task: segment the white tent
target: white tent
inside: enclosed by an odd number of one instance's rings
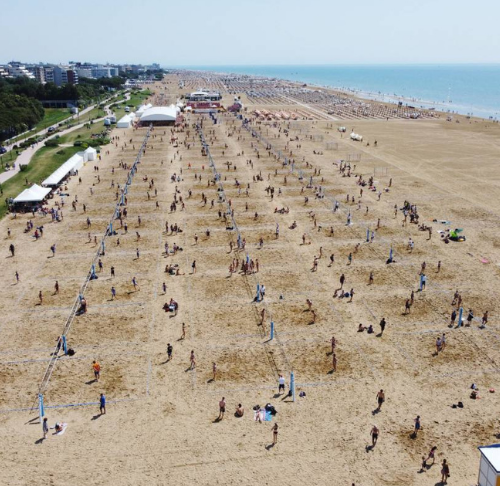
[[[116,123],[117,128],[130,128],[133,118],[128,114],[124,116]]]
[[[143,113],[151,108],[152,108],[152,104],[148,104],[150,103],[146,104],[140,105],[136,112],[137,117],[139,117],[140,118]]]
[[[153,107],[147,110],[141,115],[140,119],[141,123],[160,122],[168,122],[173,121],[175,122],[179,108],[173,105],[167,107],[163,106],[159,107]]]
[[[59,184],[68,174],[73,173],[80,169],[83,165],[84,161],[83,152],[78,152],[80,153],[75,154],[69,159],[46,179],[42,183],[43,186],[55,186]]]
[[[495,444],[489,446],[479,447],[481,454],[480,468],[478,482],[478,486],[496,486],[500,480],[500,444]]]
[[[14,199],[14,203],[33,202],[40,202],[44,200],[47,195],[51,192],[52,188],[45,188],[34,184],[33,186],[25,190]]]
[[[97,153],[96,149],[92,147],[88,147],[82,154],[83,156],[84,162],[91,161],[93,161],[97,159]]]

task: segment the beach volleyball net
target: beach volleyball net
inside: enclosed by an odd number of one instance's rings
[[[377,177],[388,176],[389,172],[388,167],[375,167],[374,170],[374,177]]]
[[[338,143],[336,142],[326,142],[325,147],[326,150],[338,150]]]

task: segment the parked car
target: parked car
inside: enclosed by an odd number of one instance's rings
[[[0,154],[4,154],[8,151],[7,150],[5,147],[1,146],[0,147]]]

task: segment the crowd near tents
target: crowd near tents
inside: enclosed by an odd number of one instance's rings
[[[24,190],[15,198],[10,201],[10,206],[13,211],[31,211],[43,205],[44,201],[51,196],[51,192],[58,189],[67,179],[69,176],[77,174],[79,169],[88,161],[93,161],[97,159],[97,151],[94,147],[89,147],[85,150],[77,153],[71,157],[42,182],[41,186],[36,184]]]

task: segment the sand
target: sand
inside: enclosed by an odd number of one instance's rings
[[[3,291],[0,296],[0,403],[2,484],[287,484],[298,481],[305,484],[408,485],[437,484],[441,461],[446,457],[451,469],[450,484],[475,484],[479,465],[478,446],[496,442],[498,432],[498,393],[488,394],[488,388],[500,389],[498,307],[500,240],[497,233],[500,189],[497,162],[500,154],[499,127],[489,122],[464,119],[451,123],[442,118],[411,120],[302,121],[302,129],[318,141],[304,140],[305,134],[292,128],[289,135],[302,140],[289,142],[298,169],[304,170],[303,184],[243,130],[233,115],[226,114],[216,126],[204,116],[204,132],[242,236],[246,239],[246,252],[229,252],[229,242],[237,239],[217,213],[227,207],[217,202],[217,187],[207,185],[211,172],[194,129],[178,134],[179,148],[170,143],[170,127],[156,127],[128,194],[128,233],[107,239],[103,273],[87,287],[88,313],[74,320],[67,341],[77,354],[59,358],[45,394],[46,413],[52,427],[56,421],[70,424],[66,434],[43,441],[36,410],[31,411],[52,352],[97,249],[87,238],[86,217],[92,220],[91,236],[102,237],[116,202],[111,182],[124,184],[127,172],[117,166],[121,160],[132,164],[147,129],[113,130],[120,139],[94,170],[91,161],[67,185],[68,199],[61,224],[37,215],[32,221],[44,225],[44,237],[36,241],[23,230],[31,214],[1,220]],[[393,187],[377,201],[377,193],[364,188],[361,205],[345,203],[347,194],[360,196],[355,177],[341,177],[337,160],[357,157],[355,173],[374,177],[378,188]],[[488,309],[490,318],[486,329],[479,329],[480,318],[470,328],[448,329],[452,297],[457,288],[478,319]],[[394,218],[394,205],[401,207],[405,199],[418,206],[421,222],[433,226],[432,240],[414,224],[402,225],[402,212]],[[432,219],[451,220],[451,227],[463,228],[467,242],[444,244],[436,231],[447,228]],[[245,276],[227,271],[233,258],[246,258],[259,259],[260,273]],[[172,97],[203,85],[201,78],[192,80],[179,92],[175,74],[153,89]],[[410,315],[402,315],[406,298],[417,289],[421,262],[427,263],[428,288],[416,296]],[[287,141],[283,127],[252,124],[280,151]],[[278,374],[285,375],[288,390],[290,370],[294,371],[298,388],[295,402],[278,395]],[[255,423],[252,406],[271,402],[279,412],[271,422]],[[343,272],[347,278],[345,289],[355,288],[354,302],[331,298]],[[301,191],[315,168],[322,170],[313,183],[324,187],[326,198],[316,200],[312,188]],[[419,474],[421,456],[437,445],[436,465]],[[349,141],[335,130],[342,124],[364,136],[364,144]],[[169,212],[176,185],[186,209]],[[332,371],[329,339],[337,337],[337,371]],[[161,309],[172,297],[180,304],[177,317]],[[373,423],[381,429],[376,449],[368,450]],[[257,283],[267,286],[264,303],[253,303]],[[380,413],[374,414],[377,391],[384,390],[387,398]],[[435,339],[445,332],[447,349],[435,356]],[[224,419],[217,423],[218,401],[224,396],[228,405]],[[366,229],[375,230],[378,218],[382,222],[373,243],[365,243]],[[99,415],[98,398],[103,391],[108,399],[106,416]],[[166,258],[164,243],[180,245],[183,250]],[[182,276],[166,275],[165,264],[179,264]],[[93,381],[92,360],[101,362],[102,379]],[[356,333],[359,323],[373,324],[376,334]],[[469,400],[471,382],[478,384],[482,400]],[[165,234],[165,221],[183,228],[178,235]],[[420,414],[423,429],[412,439],[413,419]],[[273,424],[279,423],[279,443],[271,448]],[[197,369],[188,370],[190,350],[195,350]],[[306,301],[309,297],[318,316],[314,325]],[[246,408],[243,419],[233,416],[238,402]],[[385,265],[391,245],[398,263]],[[316,272],[310,271],[321,246],[323,253]],[[384,336],[378,337],[380,318],[388,320]],[[360,247],[349,266],[346,258],[358,242]],[[268,342],[272,317],[278,337]],[[167,363],[166,344],[173,344],[173,360]],[[339,213],[331,212],[334,197],[342,204]],[[273,201],[265,190],[269,184],[277,189]],[[416,242],[412,254],[405,249],[410,237]],[[327,141],[338,142],[338,150],[326,150]],[[201,115],[189,115],[188,126],[202,119]],[[8,244],[16,245],[16,257],[9,258]],[[268,309],[264,325],[260,325],[260,310]],[[350,209],[354,224],[346,226],[346,214]],[[141,290],[133,291],[132,277],[136,276]],[[60,293],[52,296],[55,280],[59,281]],[[79,204],[74,212],[70,203],[77,194]],[[186,339],[180,340],[182,323],[186,323]],[[182,176],[179,183],[170,182],[172,173]],[[56,257],[51,258],[50,245],[57,243]],[[116,286],[117,298],[111,302],[111,285]],[[38,291],[43,290],[44,304],[38,305]],[[374,271],[374,285],[368,286],[369,272]],[[238,170],[228,170],[225,162],[230,160]],[[197,274],[190,274],[193,259],[197,265]],[[219,368],[212,382],[212,362]],[[288,206],[288,215],[273,212]],[[235,177],[244,187],[239,196]],[[276,222],[281,226],[278,240],[275,236]],[[463,400],[464,409],[450,408]],[[264,181],[252,182],[260,171]],[[235,95],[225,94],[225,106]],[[304,232],[310,244],[301,245]],[[109,276],[112,264],[117,277]],[[15,270],[22,278],[16,285]]]

